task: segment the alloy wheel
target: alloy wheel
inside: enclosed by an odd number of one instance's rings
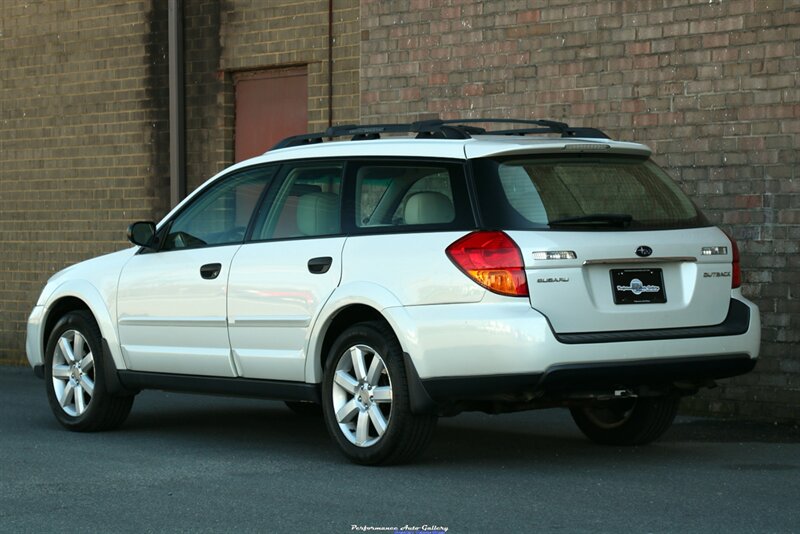
[[[55,396],[62,410],[67,414],[74,417],[81,416],[88,408],[94,394],[95,382],[95,373],[94,356],[86,339],[78,330],[66,330],[59,338],[54,350],[52,364],[52,383]]]
[[[379,353],[367,345],[359,344],[351,347],[342,354],[337,364],[331,392],[335,416],[342,433],[351,443],[359,447],[369,447],[375,444],[384,436],[391,421],[393,396],[392,383],[386,364]]]

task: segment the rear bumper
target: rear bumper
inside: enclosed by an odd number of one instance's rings
[[[692,328],[564,334],[555,334],[546,317],[520,299],[508,298],[504,301],[460,304],[387,308],[384,312],[422,380],[452,378],[518,375],[542,375],[557,367],[617,364],[638,366],[647,361],[685,359],[712,359],[745,355],[750,358],[758,358],[760,342],[760,324],[758,308],[744,298],[731,299],[729,316],[719,325]]]
[[[758,307],[737,295],[731,302],[728,317],[719,325],[690,328],[567,334],[555,334],[546,318],[523,302],[515,301],[392,308],[384,310],[397,334],[405,353],[409,379],[417,382],[411,386],[412,400],[418,409],[460,400],[558,397],[565,394],[615,389],[678,388],[687,391],[711,384],[715,380],[747,373],[756,366],[760,342],[760,324]]]

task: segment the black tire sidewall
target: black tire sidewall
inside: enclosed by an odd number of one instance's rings
[[[358,463],[370,465],[383,463],[393,455],[402,442],[405,423],[411,416],[405,370],[400,346],[393,334],[382,329],[374,323],[358,323],[340,335],[332,346],[325,367],[322,390],[324,419],[329,432],[334,440],[347,457]],[[336,419],[332,399],[333,380],[336,368],[341,358],[346,356],[346,351],[353,346],[359,344],[369,346],[379,354],[385,363],[392,386],[392,412],[386,432],[377,443],[368,447],[359,447],[350,442],[342,432]]]
[[[618,427],[612,428],[605,428],[599,426],[583,411],[592,407],[575,407],[570,410],[574,421],[586,437],[599,444],[629,446],[644,445],[657,439],[669,429],[677,413],[680,397],[671,396],[638,399],[628,419]]]

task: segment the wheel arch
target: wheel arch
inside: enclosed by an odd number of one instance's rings
[[[53,329],[59,320],[67,313],[77,310],[85,310],[91,313],[105,341],[104,347],[111,358],[116,369],[126,369],[119,345],[117,333],[111,313],[105,301],[95,287],[87,281],[80,280],[64,284],[55,290],[45,306],[46,311],[43,319],[40,339],[38,341],[43,358],[47,341]]]
[[[84,301],[77,297],[73,296],[63,296],[51,304],[47,311],[43,325],[41,345],[44,349],[51,333],[58,321],[68,313],[72,311],[81,310],[92,311]]]
[[[349,304],[337,310],[327,319],[325,328],[320,330],[317,342],[306,366],[306,382],[320,383],[327,356],[331,347],[340,334],[353,325],[361,322],[374,321],[380,321],[392,328],[384,316],[375,308],[365,304]],[[308,376],[311,371],[311,377]]]
[[[379,321],[388,325],[400,341],[401,347],[405,346],[401,328],[388,316],[383,312],[386,308],[402,306],[394,294],[382,287],[371,284],[358,283],[338,288],[331,296],[316,320],[308,342],[305,372],[305,382],[310,383],[320,383],[327,354],[336,338],[348,327],[359,322],[372,321]]]

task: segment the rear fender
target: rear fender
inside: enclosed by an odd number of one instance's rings
[[[326,303],[315,321],[308,341],[306,354],[305,381],[309,383],[321,383],[323,372],[321,363],[323,358],[322,351],[326,333],[337,315],[343,310],[350,306],[359,305],[367,306],[373,309],[385,319],[399,339],[401,347],[405,350],[407,346],[404,326],[382,312],[387,308],[401,306],[397,297],[383,286],[364,282],[357,282],[338,287],[332,294]]]

